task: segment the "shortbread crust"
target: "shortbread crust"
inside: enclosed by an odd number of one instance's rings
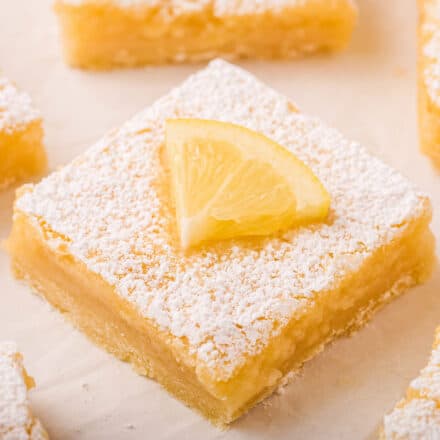
[[[139,371],[160,381],[167,389],[219,425],[229,423],[276,388],[285,374],[298,368],[336,336],[362,325],[379,306],[428,277],[434,262],[434,241],[429,228],[431,213],[429,200],[402,176],[318,120],[300,114],[290,101],[238,68],[218,60],[96,144],[90,150],[37,185],[24,187],[18,195],[9,246],[17,276],[27,279],[44,296],[96,342],[121,358],[132,362]],[[173,201],[169,194],[169,174],[163,154],[164,120],[173,117],[193,117],[229,121],[262,133],[285,146],[311,167],[332,196],[332,212],[327,224],[305,227],[260,240],[233,240],[211,245],[186,254],[178,247]]]

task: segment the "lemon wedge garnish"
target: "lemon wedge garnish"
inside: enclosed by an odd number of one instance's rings
[[[181,244],[185,249],[203,242],[243,236],[259,236],[271,234],[297,225],[324,220],[329,212],[330,198],[323,185],[308,167],[289,151],[263,135],[237,125],[216,121],[196,119],[173,119],[166,122],[166,150],[171,172]]]

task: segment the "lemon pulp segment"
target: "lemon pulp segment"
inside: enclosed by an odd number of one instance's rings
[[[256,236],[267,235],[300,224],[323,220],[327,215],[330,202],[329,195],[321,183],[309,168],[289,151],[263,135],[240,126],[224,122],[196,119],[173,119],[166,122],[166,148],[172,176],[181,243],[186,248],[211,240],[218,240],[242,236]]]

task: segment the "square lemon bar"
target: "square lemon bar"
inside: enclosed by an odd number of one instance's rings
[[[413,380],[408,388],[406,397],[398,402],[393,411],[384,417],[384,422],[381,434],[381,440],[432,440],[440,439],[440,327],[436,331],[434,345],[428,365],[421,371],[419,377]]]
[[[434,240],[429,228],[431,213],[429,200],[402,176],[318,120],[299,113],[291,101],[266,86],[241,69],[217,59],[101,141],[71,163],[37,184],[22,187],[16,199],[13,229],[8,244],[16,277],[26,279],[35,289],[97,343],[121,359],[131,362],[140,373],[158,380],[166,389],[218,425],[228,424],[277,388],[287,373],[297,369],[338,335],[346,334],[365,323],[380,306],[429,276],[434,262]],[[304,226],[271,237],[215,242],[188,253],[181,250],[177,231],[174,201],[170,194],[170,173],[164,153],[164,129],[167,118],[200,118],[234,123],[263,134],[290,150],[310,167],[332,196],[331,213],[326,223]]]
[[[24,368],[22,356],[18,351],[14,342],[0,342],[0,439],[9,440],[47,440],[48,436],[41,423],[33,414],[30,408],[29,400],[27,394],[28,389],[34,387],[34,381],[26,372]]]
[[[55,7],[60,23],[66,58],[69,64],[83,68],[104,69],[115,67],[210,59],[216,56],[271,58],[291,58],[298,55],[320,51],[331,51],[343,49],[348,43],[357,18],[357,9],[353,0],[214,0],[172,1],[156,0],[56,0]]]
[[[33,106],[30,97],[25,93],[18,90],[13,83],[4,77],[0,77],[0,189],[31,176],[42,173],[46,166],[46,154],[42,144],[43,138],[43,132],[41,116]]]
[[[419,120],[421,148],[424,153],[430,156],[436,166],[440,168],[440,0],[418,0],[419,8],[419,81]]]

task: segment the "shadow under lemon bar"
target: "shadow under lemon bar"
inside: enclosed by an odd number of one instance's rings
[[[40,184],[23,186],[16,198],[13,229],[8,244],[16,276],[25,280],[95,342],[119,358],[131,362],[138,372],[158,380],[167,390],[219,426],[230,423],[275,390],[289,372],[297,370],[336,336],[347,334],[366,323],[377,309],[412,286],[427,280],[434,265],[434,239],[430,230],[431,210],[429,199],[405,178],[319,120],[299,113],[291,101],[231,64],[218,59],[103,139],[67,166],[45,178]],[[261,133],[290,150],[310,167],[331,195],[331,213],[327,222],[289,230],[273,237],[217,242],[187,253],[180,249],[168,167],[164,157],[164,130],[166,118],[201,118],[235,123]]]
[[[104,69],[174,62],[207,60],[219,56],[234,58],[240,57],[263,58],[290,58],[319,51],[333,51],[342,49],[348,44],[357,18],[357,9],[353,0],[292,0],[238,1],[206,0],[187,1],[173,0],[164,2],[140,0],[56,0],[55,7],[60,24],[65,56],[68,63],[81,68]]]

